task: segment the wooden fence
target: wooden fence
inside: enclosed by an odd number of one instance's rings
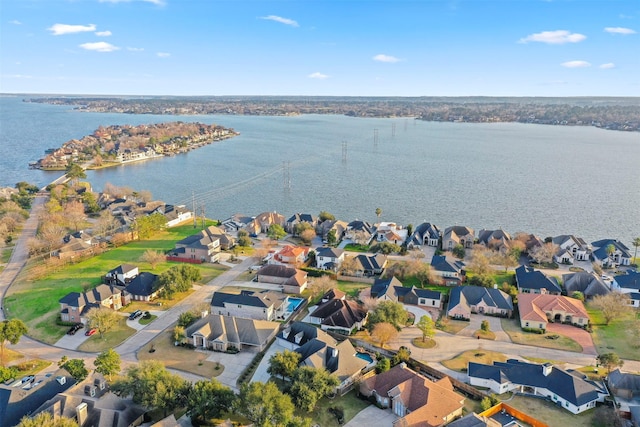
[[[509,414],[515,418],[528,424],[534,427],[550,427],[550,426],[514,408],[503,402],[498,404],[479,414],[481,416],[490,417],[494,415],[499,412],[503,411]]]

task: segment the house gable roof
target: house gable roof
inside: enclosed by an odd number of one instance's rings
[[[316,250],[316,255],[318,256],[332,258],[339,258],[344,254],[344,250],[342,249],[330,247],[318,247]]]
[[[286,301],[287,297],[286,295],[278,292],[267,291],[257,292],[244,290],[239,294],[233,294],[221,292],[214,292],[212,298],[211,305],[217,307],[224,307],[226,303],[261,308],[280,307]]]
[[[501,290],[492,288],[486,288],[478,286],[459,286],[452,289],[451,290],[449,298],[449,310],[458,305],[461,304],[468,308],[482,303],[489,307],[493,307],[506,310],[513,310],[513,305],[511,297]]]
[[[614,278],[619,287],[624,288],[631,289],[640,290],[640,272],[632,272],[622,275],[618,275]]]
[[[431,268],[437,271],[459,273],[463,269],[465,265],[462,261],[451,258],[444,255],[433,255],[431,262]]]
[[[528,266],[522,265],[515,269],[516,282],[519,290],[527,289],[540,290],[544,290],[551,292],[560,293],[561,289],[555,279],[549,277],[541,271],[540,271]]]
[[[574,317],[589,318],[588,314],[582,302],[576,299],[559,295],[541,294],[518,294],[518,306],[521,320],[542,321],[547,322],[547,312],[560,311],[570,315]]]
[[[192,336],[197,333],[203,336],[209,341],[216,340],[221,340],[227,342],[245,344],[256,346],[262,346],[274,333],[279,327],[280,323],[263,320],[257,320],[246,318],[211,314],[201,319],[188,329],[187,336]]]
[[[577,273],[564,274],[562,277],[563,285],[567,294],[570,295],[574,292],[578,291],[583,293],[586,297],[590,297],[598,295],[604,295],[609,293],[609,289],[602,280],[602,279],[592,272],[575,272]]]
[[[149,296],[153,294],[154,290],[154,284],[158,276],[149,272],[142,272],[137,276],[127,285],[126,290],[128,292],[132,295],[145,296]]]
[[[395,287],[403,287],[402,283],[395,276],[391,278],[383,278],[375,279],[370,292],[372,298],[380,298],[387,295],[392,299],[397,301],[397,296],[395,292]]]

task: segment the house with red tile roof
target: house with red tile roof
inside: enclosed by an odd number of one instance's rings
[[[268,261],[268,264],[289,266],[294,267],[301,265],[306,261],[310,248],[306,247],[302,247],[289,245],[285,245],[282,249],[274,253]]]
[[[581,327],[586,327],[589,323],[589,317],[585,308],[582,302],[576,299],[559,295],[543,294],[518,294],[518,303],[521,326],[523,328],[530,328],[547,329],[548,322],[569,323]]]

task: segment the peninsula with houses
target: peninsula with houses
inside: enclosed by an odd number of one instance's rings
[[[78,139],[73,139],[66,142],[59,148],[50,148],[45,151],[45,157],[29,164],[29,168],[48,170],[65,170],[70,164],[75,163],[83,164],[89,169],[93,169],[114,166],[182,153],[219,141],[230,138],[239,134],[235,130],[214,124],[210,125],[196,122],[188,123],[178,121],[134,126],[128,125],[114,125],[106,127],[101,126],[91,134]]]

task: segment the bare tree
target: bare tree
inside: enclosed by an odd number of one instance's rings
[[[385,344],[387,343],[398,335],[398,331],[393,325],[389,323],[384,322],[376,324],[371,334],[374,339],[380,343],[380,347],[384,348]]]
[[[490,259],[493,253],[480,245],[474,245],[471,261],[469,264],[469,268],[474,274],[479,275],[486,275],[492,273],[492,268],[490,265]]]
[[[55,248],[60,246],[62,243],[62,239],[66,233],[65,228],[60,225],[56,223],[51,222],[47,222],[42,225],[38,234],[40,240],[44,243],[44,247],[50,252]]]
[[[330,290],[337,287],[337,282],[327,275],[323,275],[323,276],[313,279],[313,281],[309,283],[308,289],[310,290],[312,299],[314,299],[324,294]]]
[[[316,236],[315,230],[311,229],[306,229],[300,234],[300,238],[302,242],[308,245],[311,244],[311,243]]]
[[[140,261],[149,263],[153,271],[158,264],[165,261],[165,255],[160,252],[149,249],[147,249],[140,258]]]
[[[607,294],[595,296],[592,301],[592,305],[600,310],[604,318],[606,325],[609,325],[611,321],[625,318],[633,312],[629,295],[618,292],[611,292]]]
[[[344,275],[352,276],[356,273],[358,266],[358,262],[357,262],[355,257],[351,256],[345,256],[345,257],[340,266],[340,273]]]
[[[540,246],[538,246],[532,249],[529,254],[532,259],[538,264],[543,263],[552,263],[554,257],[558,250],[558,245],[551,243],[553,242],[548,242]]]
[[[79,201],[75,200],[65,204],[63,210],[63,214],[68,224],[77,231],[79,230],[79,226],[85,221],[86,216],[84,210],[84,204]]]
[[[372,297],[364,297],[363,299],[362,297],[362,302],[365,309],[369,312],[371,312],[375,310],[378,305],[379,302],[380,301]]]
[[[89,310],[86,316],[88,328],[95,328],[102,338],[105,333],[115,326],[121,317],[114,311],[105,307],[98,308],[93,308]]]

